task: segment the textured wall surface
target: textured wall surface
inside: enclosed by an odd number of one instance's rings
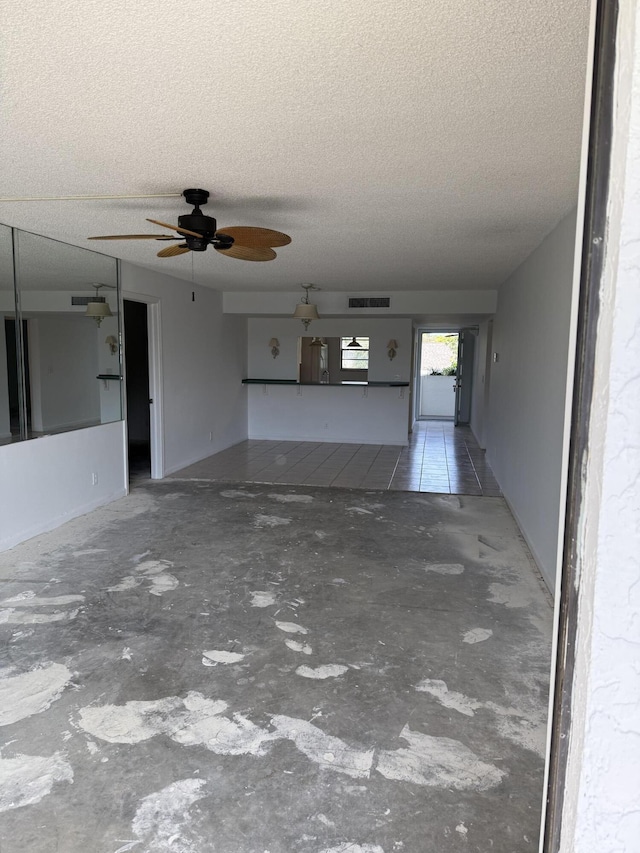
[[[595,377],[595,394],[582,525],[581,598],[571,748],[562,841],[562,853],[634,853],[640,849],[640,802],[638,769],[640,765],[640,418],[640,177],[640,40],[635,19],[637,2],[622,3],[619,28],[616,109],[609,215],[609,235]]]

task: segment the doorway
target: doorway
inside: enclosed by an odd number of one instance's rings
[[[18,348],[16,322],[15,318],[5,317],[5,330],[8,398],[11,440],[21,437],[26,438],[31,434],[31,400],[27,320],[22,320],[22,348],[24,363],[24,388],[20,390],[20,372],[18,368]],[[20,410],[22,405],[21,398],[24,394],[24,402],[26,422],[21,428]]]
[[[419,330],[418,366],[416,396],[417,411],[416,416],[418,420],[432,419],[454,421],[456,414],[456,377],[458,364],[459,334],[450,330],[430,331]]]
[[[149,368],[149,338],[147,304],[126,299],[123,303],[124,329],[124,341],[126,364],[126,397],[129,481],[149,478],[151,474],[151,434]]]

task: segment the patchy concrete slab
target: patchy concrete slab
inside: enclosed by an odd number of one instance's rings
[[[0,555],[0,635],[5,653],[0,672],[0,695],[6,695],[0,758],[0,849],[5,853],[115,853],[157,851],[240,853],[330,853],[350,850],[371,853],[451,853],[462,849],[508,853],[536,850],[542,789],[552,614],[550,603],[503,499],[271,486],[263,491],[216,483],[166,481],[144,484],[128,497]]]

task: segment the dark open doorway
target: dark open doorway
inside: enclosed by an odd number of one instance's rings
[[[5,317],[6,356],[7,360],[7,378],[11,436],[17,438],[21,435],[20,410],[21,406],[20,397],[18,361],[18,351],[16,322],[15,318]],[[27,320],[23,320],[21,341],[24,364],[24,399],[26,422],[23,427],[24,438],[31,432],[31,403]]]
[[[124,333],[125,355],[129,480],[151,477],[151,448],[149,378],[148,334],[147,304],[124,299]]]

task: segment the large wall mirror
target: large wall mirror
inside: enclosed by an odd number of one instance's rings
[[[298,344],[298,381],[311,383],[368,382],[369,354],[369,337],[351,337],[300,337]]]
[[[0,444],[121,420],[122,416],[119,298],[117,260],[101,254],[0,225]]]

